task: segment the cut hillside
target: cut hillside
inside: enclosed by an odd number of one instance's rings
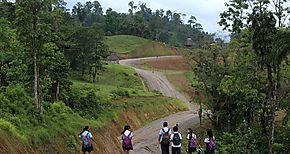
[[[117,35],[115,36],[107,36],[105,40],[105,42],[108,46],[110,51],[113,52],[117,53],[122,59],[131,58],[149,57],[154,56],[172,55],[176,55],[179,54],[179,49],[177,49],[173,47],[167,46],[166,44],[159,42],[153,41],[138,37],[134,36],[126,35]]]
[[[118,138],[125,124],[131,125],[133,130],[139,128],[152,121],[176,112],[187,110],[186,105],[179,100],[162,96],[158,93],[152,92],[148,92],[145,90],[141,80],[133,69],[115,64],[105,66],[107,69],[100,75],[96,83],[92,83],[81,80],[72,80],[73,85],[71,91],[66,95],[67,99],[66,103],[59,102],[49,103],[43,101],[43,114],[40,116],[33,112],[32,98],[28,95],[22,89],[15,87],[8,88],[0,94],[0,116],[0,153],[33,153],[37,154],[44,153],[80,153],[81,149],[81,142],[77,136],[85,125],[90,126],[93,134],[98,143],[95,147],[94,153],[101,154],[121,153],[121,145]],[[13,116],[9,113],[10,109],[14,112]]]

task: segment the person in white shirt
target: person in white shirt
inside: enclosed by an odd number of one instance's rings
[[[209,154],[214,154],[215,152],[216,141],[214,135],[213,137],[213,133],[211,129],[209,127],[207,130],[207,136],[204,140],[206,152],[204,153]]]
[[[158,140],[158,142],[161,146],[161,150],[162,154],[169,154],[169,150],[170,140],[171,131],[168,127],[168,123],[167,122],[163,122],[163,127],[164,128],[160,129]]]
[[[187,137],[188,143],[187,150],[188,154],[191,154],[195,152],[197,148],[198,143],[197,141],[197,137],[193,132],[191,128],[188,128],[188,129],[187,133],[188,131]]]
[[[83,154],[87,153],[85,152],[91,153],[89,152],[93,151],[93,146],[91,142],[92,141],[94,141],[96,144],[96,141],[94,140],[92,135],[90,131],[90,127],[89,126],[85,126],[83,129],[83,130],[79,135],[80,139],[81,137],[82,143],[82,150]]]
[[[172,149],[172,154],[181,154],[181,147],[182,135],[178,132],[178,128],[179,127],[175,126],[173,128],[173,134],[171,134],[170,138]]]
[[[133,134],[130,130],[130,126],[129,125],[125,125],[127,126],[124,126],[124,129],[121,134],[122,142],[122,147],[125,154],[129,154],[129,151],[132,150],[133,150],[133,146],[132,141]]]

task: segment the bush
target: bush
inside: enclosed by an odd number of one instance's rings
[[[122,88],[119,88],[111,92],[114,94],[118,96],[125,97],[129,97],[130,95],[128,91],[129,90],[126,90]]]

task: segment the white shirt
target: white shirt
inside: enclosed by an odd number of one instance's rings
[[[160,142],[162,141],[163,135],[166,131],[167,133],[169,129],[169,134],[171,134],[171,129],[170,129],[167,127],[162,127],[164,128],[160,129],[159,135],[161,135]],[[164,133],[163,131],[164,129]],[[163,129],[163,130],[162,131],[162,129]]]
[[[192,137],[196,139],[197,141],[197,138],[195,134],[193,133],[192,132]],[[188,141],[190,138],[190,134],[188,134],[187,137]]]
[[[171,133],[170,140],[173,141],[174,134],[178,133],[179,136],[182,141],[182,137],[180,133],[176,132],[175,131],[172,135]],[[181,147],[181,143],[178,145],[174,145],[172,141],[172,145],[170,146],[175,147]]]
[[[123,133],[125,136],[128,136],[130,134],[130,138],[132,138],[133,137],[133,133],[131,131],[127,130]],[[131,134],[130,133],[131,133]],[[123,136],[123,135],[122,135]]]
[[[93,138],[92,134],[88,131],[87,130],[85,131],[80,135],[78,136],[81,138],[87,135],[89,138]]]
[[[207,137],[204,139],[204,143],[209,143],[209,137]],[[214,141],[215,139],[215,137],[213,136]]]

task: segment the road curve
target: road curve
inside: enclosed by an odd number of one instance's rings
[[[186,129],[194,124],[198,123],[198,117],[196,114],[196,110],[193,106],[186,98],[186,97],[174,89],[173,87],[164,75],[160,72],[145,70],[141,69],[138,64],[142,61],[147,60],[156,60],[166,58],[173,58],[179,56],[162,56],[158,57],[154,57],[140,58],[132,59],[120,60],[119,64],[134,68],[139,75],[144,81],[149,89],[150,90],[156,90],[161,92],[165,96],[177,98],[181,100],[187,104],[189,108],[189,111],[180,112],[160,119],[154,121],[144,127],[134,131],[133,144],[134,150],[131,152],[134,154],[152,154],[161,153],[160,146],[157,142],[158,134],[161,127],[164,121],[168,122],[170,127],[172,127],[179,122],[179,127],[181,132],[185,132]]]

